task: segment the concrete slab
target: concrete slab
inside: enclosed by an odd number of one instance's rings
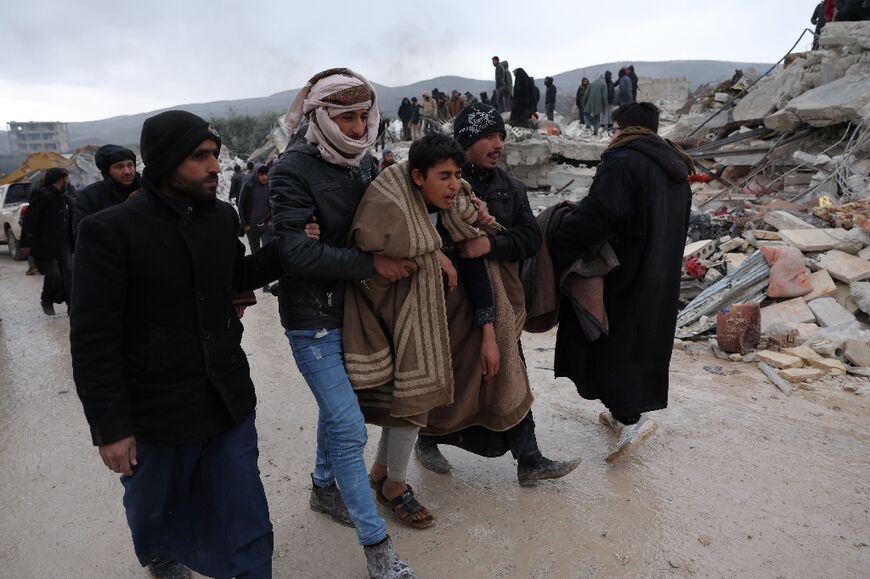
[[[864,260],[857,256],[853,256],[838,250],[832,250],[821,255],[818,261],[820,267],[827,270],[831,276],[835,279],[848,283],[859,281],[870,278],[870,261]]]
[[[765,307],[761,309],[762,322],[761,322],[763,334],[769,326],[775,323],[815,323],[815,316],[802,297],[792,299],[773,304]]]
[[[763,218],[764,222],[778,230],[809,229],[816,229],[812,225],[788,212],[781,210],[775,210],[766,212]]]
[[[855,282],[849,285],[849,295],[852,301],[857,305],[859,309],[865,313],[870,314],[870,282]]]
[[[846,229],[810,229],[802,228],[800,229],[784,229],[779,231],[781,238],[790,245],[804,252],[813,252],[828,251],[833,249],[839,245],[847,233]]]
[[[791,368],[780,370],[779,375],[790,383],[797,383],[814,381],[825,376],[826,372],[820,369],[810,367],[812,368]]]
[[[856,340],[848,340],[845,344],[845,349],[844,356],[846,360],[855,365],[861,367],[866,367],[870,368],[870,345],[862,341]]]
[[[809,302],[808,306],[814,315],[818,324],[823,327],[829,327],[855,320],[855,316],[849,312],[832,297],[824,297]]]
[[[798,368],[804,365],[803,360],[799,357],[784,353],[767,350],[763,350],[756,353],[756,359],[778,369]]]
[[[809,275],[808,280],[812,289],[811,293],[801,297],[807,302],[820,298],[833,296],[837,294],[837,287],[827,270],[819,270]]]

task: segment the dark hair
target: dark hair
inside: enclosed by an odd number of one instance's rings
[[[254,164],[252,161],[248,161],[246,165],[247,170],[253,170],[255,165]]]
[[[269,167],[265,164],[257,168],[257,174],[266,173],[270,172],[269,171]]]
[[[234,172],[238,172],[242,170],[241,169],[240,165],[236,164],[234,164],[233,168]]]
[[[494,56],[493,55],[492,60],[500,60],[498,56]]]
[[[423,137],[412,144],[408,154],[408,163],[409,171],[416,169],[425,177],[430,167],[452,158],[460,168],[465,162],[465,155],[459,144],[451,137],[441,134],[432,134]]]
[[[642,102],[640,103],[633,103],[619,107],[613,114],[613,121],[618,124],[623,128],[630,126],[637,126],[644,127],[654,132],[658,132],[660,110],[653,104],[648,102]]]

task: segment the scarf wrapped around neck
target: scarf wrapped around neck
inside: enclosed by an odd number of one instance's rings
[[[304,118],[310,119],[305,138],[317,147],[321,155],[327,162],[342,166],[358,166],[369,147],[375,143],[380,116],[377,106],[377,96],[374,88],[368,80],[361,75],[347,68],[337,68],[324,71],[311,78],[296,96],[284,118],[284,123],[291,135],[299,129]],[[360,140],[350,138],[343,133],[332,119],[345,112],[359,110],[368,111],[367,132]]]
[[[612,139],[606,150],[611,151],[625,146],[640,139],[647,138],[653,138],[663,141],[678,154],[682,161],[686,166],[689,174],[694,173],[695,169],[693,160],[689,156],[682,147],[668,139],[663,139],[655,132],[645,127],[637,126],[628,126],[620,129],[619,134]]]

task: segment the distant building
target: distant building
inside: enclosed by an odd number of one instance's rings
[[[12,153],[30,153],[43,150],[54,151],[61,153],[69,151],[69,140],[67,124],[60,122],[13,122],[7,123],[8,136],[10,143],[10,149]]]

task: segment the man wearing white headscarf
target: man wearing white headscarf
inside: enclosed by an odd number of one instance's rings
[[[354,527],[367,557],[369,576],[387,579],[409,579],[417,576],[396,554],[371,494],[364,457],[367,435],[363,416],[344,367],[342,327],[345,281],[375,278],[372,283],[392,282],[410,275],[416,268],[414,261],[392,259],[347,247],[349,230],[361,197],[379,170],[368,149],[376,140],[379,118],[376,93],[372,85],[362,76],[346,68],[325,70],[311,78],[292,103],[284,121],[292,136],[287,148],[271,170],[269,183],[274,226],[281,260],[287,276],[280,280],[278,294],[281,320],[298,366],[319,406],[316,460],[312,476],[311,509],[328,514],[339,523]],[[319,238],[310,238],[304,230],[311,221],[319,224]]]

